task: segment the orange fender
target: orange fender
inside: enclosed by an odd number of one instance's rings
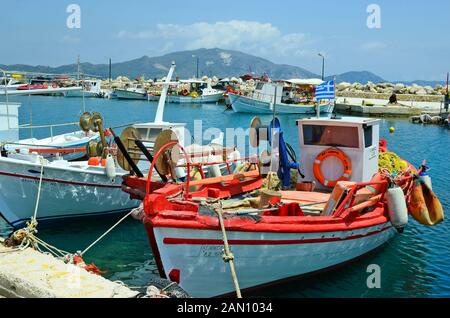
[[[411,194],[411,197],[409,207],[409,211],[415,220],[421,224],[428,226],[432,226],[441,223],[444,219],[444,213],[443,208],[438,198],[428,186],[423,183],[419,180],[415,180]]]

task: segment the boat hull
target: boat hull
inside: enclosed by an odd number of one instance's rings
[[[121,99],[140,100],[147,100],[148,98],[146,93],[142,93],[130,91],[122,90],[115,90],[115,94],[117,99]]]
[[[244,96],[233,94],[229,94],[231,105],[234,112],[241,113],[266,114],[273,114],[273,109],[271,103],[258,100]],[[275,106],[277,114],[316,114],[316,109],[314,105],[305,105],[283,104],[276,104]],[[326,104],[320,104],[320,113],[332,113],[334,105],[331,102]]]
[[[251,289],[331,268],[358,258],[378,248],[395,236],[396,232],[388,220],[384,223],[359,229],[343,231],[324,232],[276,233],[235,231],[228,229],[227,234],[234,258],[237,275],[241,289]],[[199,230],[186,228],[156,227],[146,224],[154,254],[159,258],[165,277],[170,277],[170,272],[174,269],[180,270],[180,286],[194,297],[212,297],[232,293],[234,290],[229,267],[222,259],[223,240],[221,232],[216,230]]]
[[[58,166],[58,162],[53,162],[44,167],[44,172],[37,219],[40,223],[48,221],[55,221],[64,219],[115,213],[123,213],[137,206],[139,202],[130,200],[128,195],[121,191],[121,185],[122,179],[119,173],[113,180],[108,178],[105,173],[104,168],[100,167],[76,166],[77,163],[71,163],[71,167],[67,169],[64,165]],[[39,163],[28,162],[7,158],[0,158],[0,213],[12,227],[21,227],[33,215],[37,197],[41,166]]]
[[[175,95],[167,96],[167,102],[170,103],[191,104],[201,104],[214,103],[218,103],[223,97],[223,93],[218,93],[220,94],[207,95],[203,95],[196,98],[189,96],[177,96]]]
[[[68,91],[64,93],[65,98],[66,97],[73,98],[83,98],[81,97],[90,98],[95,98],[99,96],[99,94],[93,92],[85,91],[84,92],[80,91]]]

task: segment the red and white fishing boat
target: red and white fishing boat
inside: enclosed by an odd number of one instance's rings
[[[130,176],[124,179],[128,186],[145,191],[143,220],[160,275],[176,282],[193,297],[210,297],[233,293],[237,285],[233,281],[230,269],[226,263],[232,261],[240,289],[246,291],[329,269],[356,259],[380,247],[402,231],[408,221],[408,212],[423,224],[434,225],[443,220],[442,206],[431,190],[430,180],[423,166],[418,171],[404,161],[400,161],[401,171],[394,171],[394,166],[380,168],[379,154],[388,154],[384,142],[379,140],[379,121],[365,118],[348,118],[297,120],[301,155],[300,166],[305,178],[299,180],[297,188],[309,191],[261,191],[259,195],[249,195],[252,191],[261,188],[263,181],[259,169],[211,178],[164,185]],[[284,168],[299,168],[294,162],[287,163],[281,135],[278,157],[280,161],[279,179],[285,184]],[[164,155],[176,142],[173,142],[158,150],[150,170]],[[223,252],[225,242],[229,244],[232,254]],[[280,126],[271,124],[269,131]],[[220,215],[224,220],[221,228]],[[316,182],[317,190],[312,191]]]

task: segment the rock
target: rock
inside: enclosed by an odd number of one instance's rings
[[[419,89],[417,85],[415,83],[414,85],[408,88],[409,93],[412,94],[416,94],[416,93]]]
[[[417,95],[427,95],[427,91],[423,88],[419,88],[415,93]]]
[[[339,83],[337,86],[337,89],[340,90],[345,90],[351,87],[353,85],[347,82],[341,82],[343,83]]]
[[[428,94],[433,94],[434,92],[434,91],[433,87],[429,86],[425,86],[424,89],[427,93]]]
[[[400,92],[406,88],[406,86],[404,84],[400,83],[394,85],[394,90],[396,93]]]

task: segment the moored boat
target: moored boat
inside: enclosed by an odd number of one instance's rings
[[[100,97],[101,95],[101,85],[102,81],[100,80],[84,80],[77,83],[76,84],[77,86],[81,86],[84,88],[81,90],[73,91],[69,91],[65,92],[64,96],[66,97],[93,98]]]
[[[39,204],[37,219],[41,224],[49,224],[64,220],[92,216],[96,216],[127,212],[138,205],[137,201],[130,200],[121,190],[121,176],[128,172],[118,169],[113,177],[107,176],[106,167],[89,161],[70,162],[65,160],[56,160],[49,162],[39,155],[31,155],[11,154],[6,157],[0,157],[0,215],[12,226],[16,228],[22,227],[32,217],[36,204],[36,199],[39,191],[42,198]],[[39,188],[42,170],[42,184]]]
[[[151,191],[151,178],[139,186],[147,193],[144,199],[144,222],[160,275],[178,283],[194,297],[208,297],[233,293],[237,287],[225,262],[233,262],[240,289],[247,290],[270,285],[335,267],[356,259],[380,247],[404,229],[408,222],[408,209],[412,216],[422,213],[434,214],[433,225],[444,219],[437,198],[421,199],[420,195],[431,197],[427,191],[418,191],[415,179],[421,178],[425,168],[416,169],[402,159],[392,167],[378,157],[382,154],[388,154],[385,141],[379,141],[379,121],[363,118],[319,119],[298,120],[301,157],[300,164],[288,161],[281,130],[278,130],[279,160],[278,174],[271,176],[280,178],[283,187],[290,187],[291,169],[301,169],[296,188],[304,190],[306,185],[317,184],[317,191],[310,187],[308,191],[289,191],[270,188],[253,193],[263,185],[262,171],[258,169],[232,175],[191,181],[181,184],[170,184]],[[277,134],[278,124],[276,120],[268,128],[260,125],[251,126],[257,130],[268,129],[266,135]],[[154,164],[163,156],[165,149],[161,148],[155,156]],[[139,187],[135,179],[125,177],[125,183]],[[223,252],[225,242],[231,246],[232,254]],[[260,139],[261,134],[256,133],[250,140]],[[168,144],[167,149],[174,145]]]
[[[312,78],[311,80],[295,80],[283,81],[282,83],[260,82],[258,83],[253,93],[248,96],[235,92],[228,93],[232,108],[235,112],[261,114],[272,114],[275,107],[277,113],[282,114],[313,114],[317,113],[318,104],[320,108],[320,113],[331,113],[335,107],[331,97],[326,101],[317,102],[314,97],[314,91],[316,86],[321,85],[322,81],[318,82]],[[332,94],[334,95],[334,88]]]
[[[218,103],[223,97],[224,91],[211,88],[211,82],[209,81],[206,82],[202,80],[188,80],[184,81],[180,81],[181,89],[170,93],[167,97],[167,103],[195,104],[199,104]]]
[[[36,220],[41,223],[50,223],[67,219],[126,212],[137,206],[138,202],[129,199],[121,190],[121,177],[128,172],[117,166],[112,156],[115,148],[107,142],[103,129],[102,118],[98,113],[84,113],[80,120],[80,125],[84,133],[89,132],[99,133],[101,141],[92,140],[85,146],[76,148],[70,147],[54,147],[46,146],[17,149],[13,146],[9,147],[2,146],[0,160],[0,215],[11,225],[16,228],[21,227],[36,213]],[[72,152],[79,152],[90,157],[89,160],[71,162],[63,159],[64,155]],[[50,161],[44,158],[43,154],[54,154],[54,160]]]
[[[122,89],[114,89],[114,93],[116,98],[121,99],[142,100],[147,100],[148,98],[147,91],[142,84],[131,84]]]

